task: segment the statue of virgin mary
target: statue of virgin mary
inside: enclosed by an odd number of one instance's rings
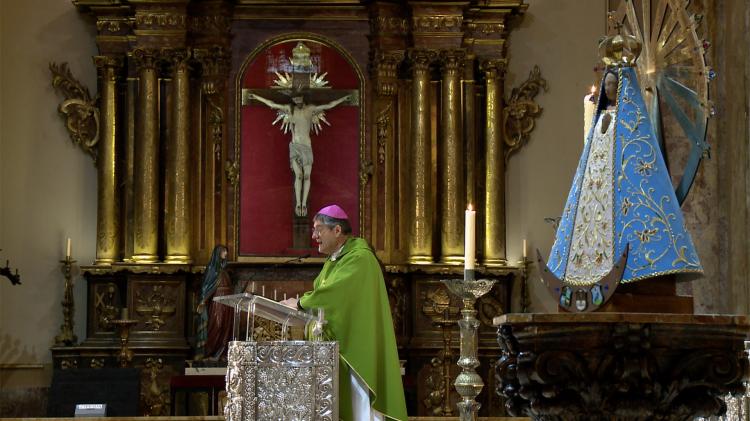
[[[628,60],[622,60],[609,67],[602,81],[593,123],[581,156],[556,234],[547,266],[550,272],[566,285],[591,287],[613,271],[621,256],[627,256],[620,282],[627,283],[672,274],[702,274],[702,267],[690,236],[686,229],[682,214],[658,143],[655,137],[634,69]]]

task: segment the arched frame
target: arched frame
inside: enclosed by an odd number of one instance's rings
[[[368,156],[366,137],[366,108],[367,100],[365,76],[357,62],[349,52],[336,42],[326,37],[317,34],[316,33],[289,33],[270,38],[253,49],[243,60],[237,71],[235,78],[234,142],[235,160],[238,164],[242,162],[243,113],[242,94],[244,78],[249,66],[264,53],[278,45],[298,41],[316,43],[332,50],[345,60],[355,75],[358,83],[359,108],[358,117],[358,153],[356,171],[358,180],[357,187],[357,224],[355,228],[360,233],[364,233],[366,229],[366,198],[367,184],[361,182],[362,178],[362,168]],[[234,246],[237,262],[277,262],[284,261],[302,253],[274,253],[258,255],[248,254],[243,254],[242,247],[242,200],[243,188],[240,180],[235,188],[233,201],[234,209],[233,214]],[[307,261],[323,260],[322,256],[314,256],[303,259]],[[309,209],[307,217],[311,219],[317,209]],[[238,170],[242,171],[241,163]],[[277,125],[273,130],[279,130]],[[313,178],[316,170],[313,169]]]

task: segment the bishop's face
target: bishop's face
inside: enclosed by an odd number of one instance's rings
[[[312,233],[312,239],[318,243],[318,251],[323,254],[330,255],[337,250],[340,245],[339,243],[339,239],[341,235],[341,228],[338,224],[332,227],[319,222],[320,221],[314,221]]]

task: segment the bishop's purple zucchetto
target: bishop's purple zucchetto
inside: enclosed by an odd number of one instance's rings
[[[344,210],[339,206],[334,204],[324,207],[318,211],[318,214],[325,215],[334,218],[339,219],[348,220],[348,217]]]

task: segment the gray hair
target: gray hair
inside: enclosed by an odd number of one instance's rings
[[[339,224],[344,234],[349,235],[352,233],[352,229],[348,219],[342,219],[334,218],[325,214],[317,213],[313,219],[315,221],[319,222],[324,225],[328,226],[332,228]]]

